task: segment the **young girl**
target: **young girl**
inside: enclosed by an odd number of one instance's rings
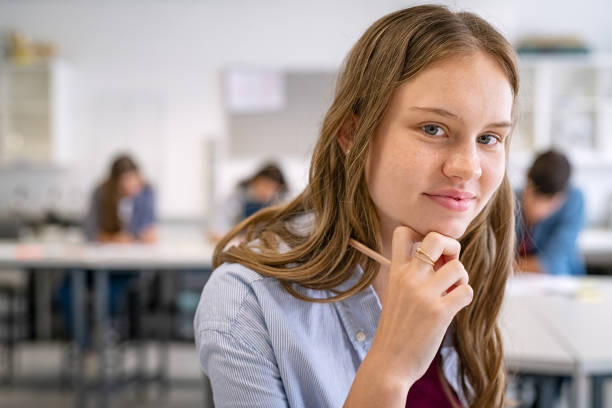
[[[155,202],[153,190],[142,178],[138,167],[134,160],[128,155],[120,155],[112,161],[108,178],[95,189],[91,199],[87,216],[84,223],[87,239],[93,242],[116,243],[128,243],[132,242],[147,243],[152,243],[156,242],[155,217]],[[124,310],[125,297],[130,283],[136,278],[137,273],[132,271],[115,271],[110,275],[109,284],[109,301],[111,318],[125,317]],[[68,275],[60,284],[57,294],[57,299],[64,317],[67,332],[71,338],[73,334],[72,319],[72,281]],[[92,275],[88,273],[88,283],[93,281]],[[85,343],[89,343],[89,339],[85,339]]]
[[[501,339],[496,322],[512,262],[514,233],[512,194],[505,171],[518,82],[516,58],[511,46],[491,25],[472,13],[454,13],[441,6],[419,6],[389,14],[373,24],[350,51],[340,75],[334,100],[326,116],[313,156],[308,187],[291,203],[258,212],[231,231],[217,246],[214,258],[215,271],[204,289],[195,321],[196,341],[202,370],[210,378],[215,406],[308,407],[498,407],[504,404],[505,376]],[[392,261],[377,263],[350,245],[352,238]],[[239,246],[225,247],[232,238],[246,230],[246,237]]]
[[[142,178],[138,167],[134,160],[128,155],[121,155],[113,160],[108,179],[97,188],[93,195],[85,224],[88,239],[92,241],[105,242],[140,242],[151,243],[156,241],[155,220],[155,203],[153,190]]]

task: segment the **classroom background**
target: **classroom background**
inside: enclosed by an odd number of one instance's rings
[[[210,228],[217,213],[238,185],[263,164],[273,160],[282,169],[288,185],[287,198],[299,193],[307,183],[309,160],[325,110],[331,101],[336,73],[350,47],[371,22],[389,12],[418,2],[383,1],[280,1],[110,0],[0,0],[0,313],[0,407],[58,406],[183,407],[207,406],[210,396],[201,380],[193,340],[192,319],[199,295],[210,271]],[[521,79],[518,126],[513,137],[508,173],[516,190],[523,187],[526,170],[537,153],[553,147],[567,154],[573,166],[572,183],[584,192],[587,222],[579,241],[587,263],[586,279],[529,280],[510,285],[513,296],[531,299],[507,311],[508,363],[515,377],[508,391],[524,406],[612,407],[612,328],[608,317],[612,304],[612,206],[612,2],[604,0],[577,2],[537,1],[465,0],[444,3],[452,8],[473,11],[499,27],[520,53]],[[120,152],[132,155],[155,192],[158,241],[155,245],[87,245],[82,227],[93,190],[107,175],[111,160]],[[125,296],[131,329],[117,335],[107,311],[105,277],[120,270],[137,270],[139,277]],[[53,294],[66,275],[73,278],[72,299],[83,305],[65,318]],[[552,381],[564,377],[560,400],[555,401]],[[555,319],[568,331],[585,337],[563,339]],[[543,293],[554,298],[543,306],[529,302]],[[79,324],[66,330],[66,318]],[[554,336],[541,327],[554,327]]]

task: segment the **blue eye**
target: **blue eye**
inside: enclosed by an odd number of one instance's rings
[[[501,141],[500,140],[499,138],[494,135],[488,134],[484,134],[477,137],[478,144],[479,143],[487,145],[492,145],[496,144]]]
[[[443,134],[444,132],[441,127],[436,125],[430,124],[429,124],[422,127],[423,131],[429,135],[434,136],[439,136]]]

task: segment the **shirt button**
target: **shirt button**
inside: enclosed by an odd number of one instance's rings
[[[355,336],[355,338],[358,342],[362,342],[366,340],[366,334],[362,331],[358,331]]]

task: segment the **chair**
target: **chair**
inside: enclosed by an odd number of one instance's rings
[[[27,320],[26,307],[26,292],[24,286],[19,284],[22,276],[22,271],[0,271],[0,304],[0,334],[0,346],[3,350],[6,358],[0,358],[0,361],[5,361],[5,367],[1,367],[4,375],[0,375],[0,384],[9,384],[13,381],[14,373],[14,351],[17,339],[25,337],[27,330],[25,325]]]

